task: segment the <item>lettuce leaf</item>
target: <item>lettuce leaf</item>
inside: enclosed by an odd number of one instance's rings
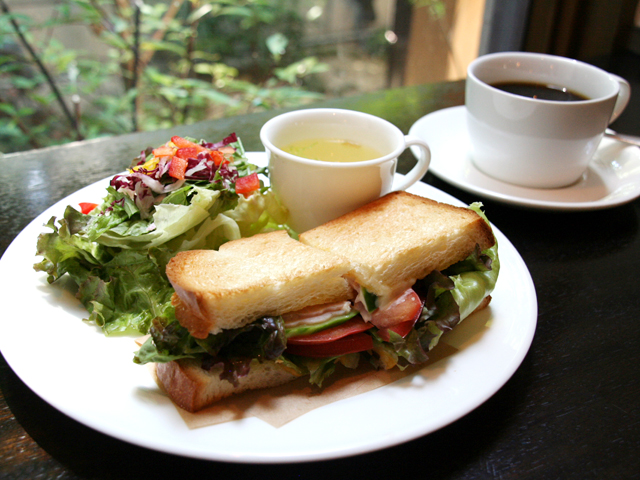
[[[195,227],[211,216],[209,210],[213,208],[221,193],[220,191],[194,186],[188,186],[190,201],[186,204],[169,203],[164,201],[155,207],[155,211],[153,215],[153,223],[140,220],[123,222],[105,231],[98,237],[97,241],[104,245],[123,248],[149,248],[161,245]]]
[[[149,331],[151,335],[134,356],[134,363],[145,364],[150,362],[161,363],[187,358],[199,359],[203,368],[209,370],[218,364],[223,366],[220,378],[237,385],[238,379],[248,373],[252,361],[274,360],[280,358],[286,347],[284,324],[281,317],[264,317],[244,327],[225,330],[215,335],[210,334],[204,339],[193,338],[174,318],[155,318]]]
[[[482,256],[478,250],[464,261],[467,263],[474,262],[476,267],[469,271],[465,271],[451,277],[455,285],[455,289],[451,292],[460,309],[460,314],[461,320],[465,318],[473,312],[480,304],[484,298],[492,293],[496,285],[500,269],[500,262],[498,252],[498,243],[496,238],[494,246],[482,252]],[[489,221],[481,208],[483,204],[476,202],[469,207],[477,213],[490,225]],[[453,272],[460,265],[452,266]]]
[[[151,254],[128,250],[123,250],[104,266],[106,280],[97,277],[91,277],[80,285],[76,295],[87,308],[90,314],[88,320],[104,328],[106,334],[146,332],[153,318],[164,316],[172,309],[170,301],[173,291],[164,274],[164,269]]]

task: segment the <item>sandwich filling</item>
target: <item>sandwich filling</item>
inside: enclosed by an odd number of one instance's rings
[[[199,359],[203,368],[209,369],[217,365],[223,365],[221,378],[235,384],[239,378],[248,373],[252,360],[273,361],[297,375],[309,375],[311,383],[319,385],[341,364],[354,369],[362,359],[368,361],[376,367],[386,369],[422,363],[427,360],[427,352],[435,346],[443,334],[451,329],[478,308],[486,305],[495,286],[500,268],[497,243],[482,252],[478,246],[467,258],[439,271],[433,271],[410,287],[392,296],[377,296],[351,279],[354,299],[306,307],[298,311],[275,316],[265,316],[243,327],[229,329],[201,338],[195,338],[173,317],[156,318],[150,329],[150,337],[136,354],[134,359],[135,363],[166,362],[189,358]],[[469,206],[488,223],[478,203]]]

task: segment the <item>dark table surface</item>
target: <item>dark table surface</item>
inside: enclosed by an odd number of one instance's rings
[[[161,453],[125,443],[88,428],[54,409],[30,390],[0,356],[0,478],[116,479],[189,477],[194,478],[350,478],[545,479],[615,479],[640,478],[640,238],[640,200],[603,211],[561,213],[523,209],[477,198],[427,174],[424,181],[468,203],[481,199],[492,222],[510,239],[525,261],[535,283],[539,306],[538,326],[531,349],[513,377],[484,404],[447,427],[403,445],[349,458],[311,463],[283,465],[253,465],[200,461]],[[259,127],[276,111],[180,127],[171,130],[90,141],[0,157],[0,254],[29,222],[48,207],[83,186],[123,170],[144,146],[163,143],[169,133],[214,139],[238,131],[248,151],[263,150],[258,137]],[[360,110],[386,118],[406,132],[417,119],[432,111],[464,103],[464,83],[459,82],[406,88],[325,102],[321,105]],[[399,171],[407,171],[413,158],[405,153]],[[638,136],[640,131],[619,129]]]

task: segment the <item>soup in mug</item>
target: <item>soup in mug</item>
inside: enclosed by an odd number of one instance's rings
[[[354,143],[341,139],[308,139],[294,142],[282,148],[286,152],[303,158],[328,162],[357,162],[376,159],[382,156],[381,153],[370,147]]]

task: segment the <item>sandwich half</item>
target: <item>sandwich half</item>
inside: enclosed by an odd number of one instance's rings
[[[435,346],[443,333],[450,330],[470,314],[488,305],[499,273],[499,261],[496,241],[490,226],[478,204],[463,208],[438,202],[402,191],[391,193],[354,211],[300,235],[300,242],[348,259],[352,269],[345,275],[356,293],[354,304],[364,321],[375,326],[370,333],[374,340],[374,364],[382,369],[427,361],[426,353]]]
[[[286,338],[281,315],[319,305],[349,305],[354,293],[343,275],[349,270],[349,263],[337,256],[305,245],[293,239],[284,231],[275,231],[225,243],[219,250],[195,250],[178,253],[167,265],[166,273],[175,291],[172,301],[175,308],[175,321],[154,320],[150,331],[151,337],[135,358],[142,363],[151,360],[158,362],[156,373],[165,390],[177,405],[189,411],[196,411],[226,396],[246,390],[278,385],[292,380],[301,374],[298,369],[288,366],[279,360],[286,347]]]
[[[157,362],[158,378],[173,401],[186,410],[197,411],[223,397],[249,389],[275,386],[307,374],[311,383],[319,385],[341,364],[354,369],[362,360],[384,369],[422,363],[441,335],[477,309],[487,306],[498,275],[499,263],[493,232],[478,206],[462,209],[401,192],[393,193],[344,216],[300,235],[300,242],[291,238],[283,230],[226,243],[219,251],[193,251],[180,253],[169,262],[166,273],[174,289],[175,319],[158,318],[150,329],[151,336],[134,358],[137,363]]]

